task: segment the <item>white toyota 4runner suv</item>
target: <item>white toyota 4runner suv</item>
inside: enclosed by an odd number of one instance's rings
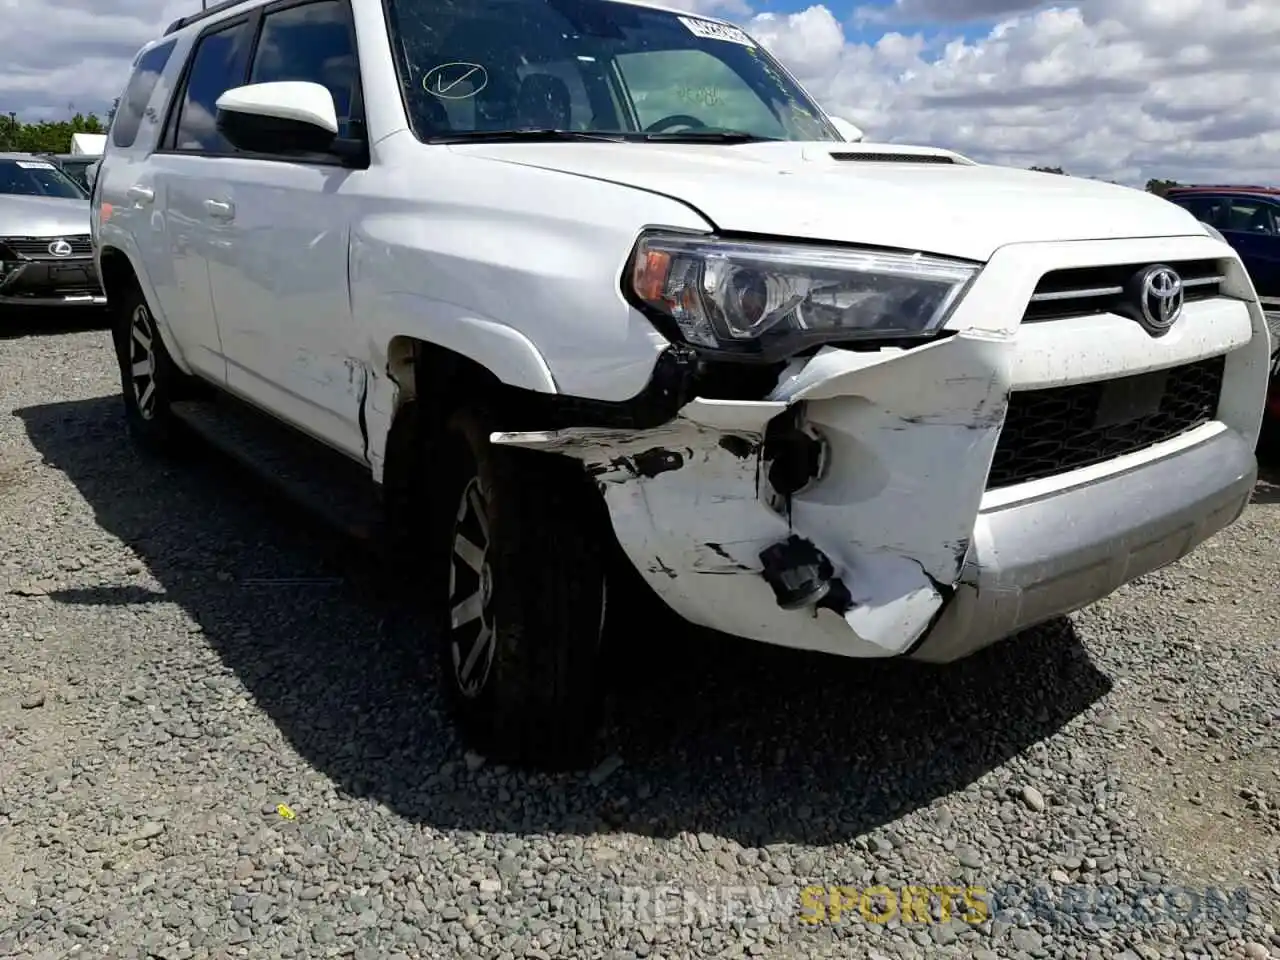
[[[1088,180],[982,165],[943,149],[864,143],[821,109],[771,55],[736,25],[618,0],[243,0],[185,17],[138,54],[94,186],[93,237],[111,304],[128,423],[138,440],[159,449],[194,431],[239,452],[300,494],[324,484],[323,505],[365,530],[370,503],[419,565],[423,594],[439,617],[439,666],[469,745],[505,761],[563,766],[588,760],[605,683],[606,595],[635,575],[685,620],[744,638],[852,657],[950,661],[1107,595],[1126,582],[1179,558],[1238,517],[1250,497],[1268,369],[1265,319],[1239,258],[1184,210],[1150,194]]]

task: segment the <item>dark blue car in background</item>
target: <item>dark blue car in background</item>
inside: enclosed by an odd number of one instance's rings
[[[1170,187],[1165,194],[1166,199],[1190,211],[1198,220],[1215,228],[1240,256],[1268,316],[1272,336],[1273,356],[1271,387],[1267,407],[1269,433],[1280,434],[1280,188],[1220,185]]]

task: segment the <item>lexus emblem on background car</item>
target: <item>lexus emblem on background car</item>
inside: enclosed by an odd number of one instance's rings
[[[1179,274],[1167,265],[1157,264],[1148,267],[1136,274],[1131,284],[1132,295],[1136,301],[1136,320],[1153,336],[1160,336],[1167,332],[1179,318],[1184,304],[1184,286]]]
[[[73,251],[72,245],[64,239],[58,239],[49,244],[48,251],[52,256],[62,258],[70,256]]]

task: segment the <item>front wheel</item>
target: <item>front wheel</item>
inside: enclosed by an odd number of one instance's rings
[[[431,491],[436,522],[431,549],[437,558],[437,668],[467,744],[496,762],[561,770],[590,763],[602,707],[601,644],[606,603],[605,542],[600,524],[603,507],[577,461],[555,455],[495,446],[489,442],[489,420],[480,412],[459,412],[448,421],[440,446],[429,460],[438,478]]]

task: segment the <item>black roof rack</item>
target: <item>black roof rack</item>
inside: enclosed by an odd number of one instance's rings
[[[248,0],[220,0],[220,1],[204,8],[200,12],[191,14],[180,18],[171,23],[165,31],[164,35],[168,36],[189,25],[197,22],[222,11],[246,2]]]

